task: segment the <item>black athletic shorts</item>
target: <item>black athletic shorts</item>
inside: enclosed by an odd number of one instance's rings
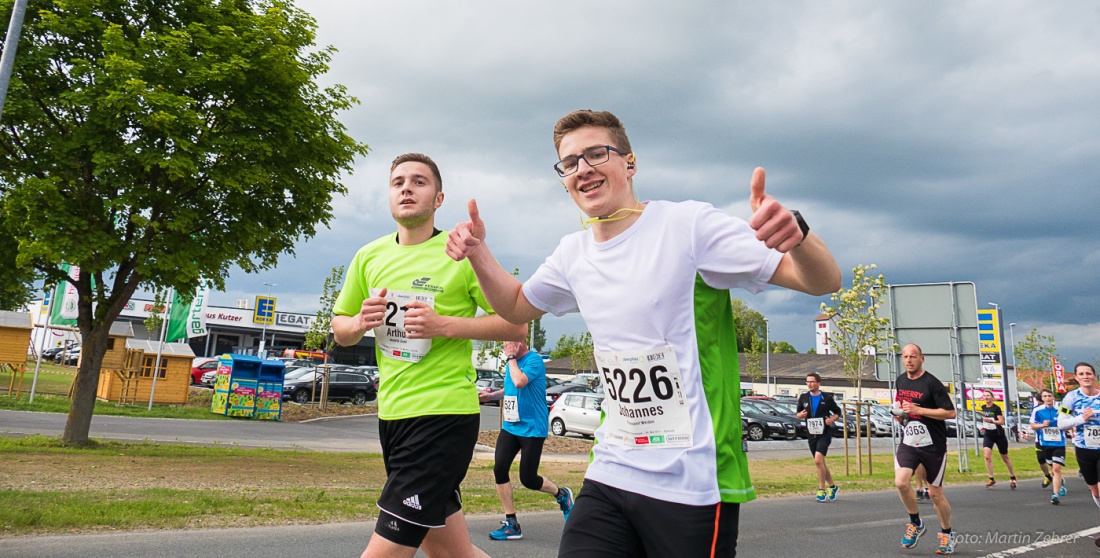
[[[734,556],[738,534],[739,504],[727,503],[698,506],[673,503],[616,488],[586,479],[564,529],[559,547],[559,558],[661,558],[665,557],[694,558]]]
[[[1096,485],[1100,476],[1100,449],[1088,449],[1075,447],[1075,455],[1079,465],[1079,469],[1087,485]]]
[[[992,449],[995,445],[997,447],[999,454],[1004,455],[1008,454],[1008,441],[1006,435],[1001,431],[986,431],[983,437],[983,447]]]
[[[1041,446],[1036,449],[1037,460],[1039,464],[1052,464],[1056,463],[1061,466],[1065,466],[1065,446]]]
[[[827,456],[828,450],[833,436],[826,434],[826,435],[816,436],[811,435],[808,439],[808,444],[811,455],[815,455],[817,453],[821,453],[823,456]]]
[[[427,416],[396,420],[379,420],[379,432],[387,478],[377,506],[391,515],[414,525],[426,527],[443,527],[447,517],[461,509],[460,485],[466,475],[476,443],[480,424],[480,414]]]
[[[919,465],[924,465],[927,485],[941,487],[946,467],[947,452],[938,450],[932,447],[924,448],[914,448],[905,444],[900,444],[895,454],[895,469],[906,468],[916,471]]]

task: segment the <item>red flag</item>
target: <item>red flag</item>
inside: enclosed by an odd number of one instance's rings
[[[1056,391],[1059,393],[1065,393],[1066,391],[1063,365],[1059,363],[1053,355],[1052,358],[1052,370],[1054,374],[1056,382]]]

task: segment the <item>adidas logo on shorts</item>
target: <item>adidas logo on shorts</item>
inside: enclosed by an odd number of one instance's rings
[[[418,511],[422,509],[420,503],[418,495],[414,495],[403,500],[403,504]]]

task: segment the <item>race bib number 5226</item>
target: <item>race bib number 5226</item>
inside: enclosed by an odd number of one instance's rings
[[[648,350],[615,352],[597,351],[594,356],[607,397],[605,404],[606,415],[603,423],[604,441],[610,444],[641,448],[688,447],[692,445],[692,426],[679,367],[671,346]]]

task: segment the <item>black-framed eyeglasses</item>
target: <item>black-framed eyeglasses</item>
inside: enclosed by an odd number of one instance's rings
[[[629,154],[610,145],[603,146],[597,146],[586,149],[581,155],[577,156],[576,155],[564,158],[554,165],[554,170],[558,173],[560,177],[565,177],[573,174],[577,172],[579,168],[579,161],[582,157],[591,166],[596,166],[607,162],[610,157],[610,152],[613,151],[623,156]]]

